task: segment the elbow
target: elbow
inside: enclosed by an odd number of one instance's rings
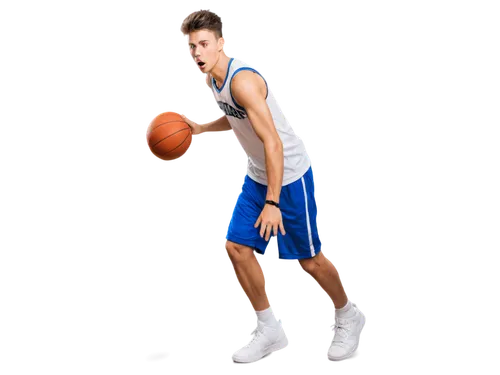
[[[264,146],[267,152],[274,153],[274,152],[283,153],[283,144],[280,138],[278,137],[276,138],[274,138],[264,143]]]

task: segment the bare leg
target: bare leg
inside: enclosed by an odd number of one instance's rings
[[[333,264],[320,252],[314,258],[300,259],[299,261],[304,270],[310,274],[320,285],[325,290],[332,300],[337,309],[344,307],[347,303],[348,299],[344,290],[337,271]]]
[[[265,279],[261,268],[256,258],[252,248],[229,241],[226,241],[226,249],[233,265],[238,279],[241,285],[248,297],[255,311],[261,311],[270,307],[270,305],[265,290]]]

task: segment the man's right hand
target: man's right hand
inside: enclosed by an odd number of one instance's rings
[[[190,127],[193,135],[199,134],[203,132],[202,129],[202,127],[198,124],[188,119],[183,115],[180,116],[183,118],[183,119]]]

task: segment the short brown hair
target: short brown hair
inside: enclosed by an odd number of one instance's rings
[[[189,34],[190,32],[197,31],[203,29],[207,29],[215,33],[216,39],[222,38],[222,22],[219,16],[214,13],[207,10],[201,10],[191,13],[183,22],[181,28],[182,33],[185,35]]]

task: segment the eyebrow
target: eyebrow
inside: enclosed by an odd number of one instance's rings
[[[208,42],[208,40],[203,40],[199,41],[199,43],[206,42]],[[189,45],[194,45],[194,43],[189,43]]]

